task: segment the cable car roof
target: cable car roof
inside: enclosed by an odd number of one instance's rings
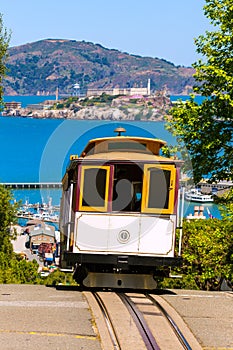
[[[118,136],[114,137],[108,137],[98,138],[90,140],[85,148],[81,154],[81,157],[83,157],[99,153],[120,152],[141,153],[148,154],[159,155],[160,148],[166,144],[164,140],[143,137],[129,136]]]
[[[134,136],[121,136],[122,135],[118,136],[108,137],[96,138],[89,141],[90,142],[106,141],[110,140],[109,141],[121,140],[124,141],[124,140],[141,141],[151,141],[165,145],[166,143],[166,141],[159,139],[146,137]]]

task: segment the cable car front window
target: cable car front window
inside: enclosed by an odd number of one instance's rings
[[[114,180],[113,188],[112,211],[123,211],[140,212],[141,208],[142,179],[143,175],[143,170],[139,165],[131,163],[132,164],[121,164],[115,165]]]
[[[144,176],[142,196],[142,212],[147,213],[172,214],[174,209],[175,183],[176,171],[174,165],[166,165],[160,164],[152,165],[146,164],[144,168]]]
[[[109,180],[109,176],[110,168],[107,166],[83,166],[82,169],[80,189],[80,199],[79,204],[80,210],[95,211],[106,211],[108,202]]]
[[[84,174],[84,181],[83,192],[82,205],[85,206],[99,207],[103,207],[105,202],[105,192],[106,174],[106,170],[102,169],[94,168],[90,168],[92,169],[87,169]]]
[[[153,168],[150,171],[149,194],[148,192],[148,208],[157,208],[168,209],[169,199],[170,176],[170,171]]]

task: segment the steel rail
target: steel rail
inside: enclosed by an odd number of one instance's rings
[[[170,325],[175,333],[181,344],[185,350],[192,350],[192,349],[188,342],[178,327],[174,321],[163,307],[161,304],[150,295],[149,294],[145,294],[146,297],[156,306],[157,306],[164,315],[168,321]]]
[[[102,299],[97,292],[92,292],[93,295],[97,302],[104,317],[105,322],[107,326],[108,330],[113,346],[114,349],[117,350],[121,350],[121,348],[119,340],[116,333],[111,319],[107,309]]]
[[[139,311],[134,302],[132,302],[128,296],[123,293],[117,293],[117,294],[125,305],[129,311],[134,320],[135,323],[141,335],[147,349],[150,350],[160,350],[160,348],[157,343],[143,316],[143,314]]]

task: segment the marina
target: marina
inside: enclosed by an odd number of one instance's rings
[[[20,219],[24,219],[31,220],[35,219],[42,220],[45,222],[50,223],[58,223],[59,221],[59,216],[57,215],[51,215],[48,213],[39,214],[27,213],[24,214],[19,211],[17,215],[17,218]]]
[[[60,206],[58,205],[52,205],[52,198],[50,198],[48,203],[49,204],[45,203],[40,204],[39,202],[37,203],[32,204],[27,202],[22,206],[20,208],[17,213],[17,215],[18,219],[37,220],[41,220],[44,222],[58,223],[59,221]]]

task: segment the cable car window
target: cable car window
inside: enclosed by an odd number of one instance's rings
[[[154,213],[169,214],[173,213],[174,207],[175,183],[175,179],[176,171],[174,165],[151,165],[147,164],[144,168],[144,179],[142,195],[142,212]]]
[[[149,184],[148,203],[148,208],[159,208],[168,209],[169,198],[170,176],[170,171],[153,168],[154,169],[150,169],[150,180]]]
[[[83,166],[81,174],[80,193],[80,200],[79,202],[80,210],[94,211],[98,210],[103,211],[107,210],[108,199],[109,181],[110,167],[106,166]]]
[[[138,164],[134,163],[128,164],[119,164],[115,165],[114,172],[113,192],[112,201],[112,211],[123,211],[140,212],[141,208],[142,179],[143,175],[143,170]]]
[[[148,153],[149,151],[147,150],[146,143],[132,142],[125,142],[127,141],[122,142],[118,142],[114,141],[115,142],[110,142],[108,145],[108,150],[111,151],[118,151],[116,150],[123,151],[130,151],[128,150],[136,151],[140,151]]]
[[[101,207],[104,206],[105,198],[105,192],[106,174],[106,170],[104,169],[93,168],[91,169],[86,169],[84,173],[84,179],[83,192],[82,205],[85,206]]]

